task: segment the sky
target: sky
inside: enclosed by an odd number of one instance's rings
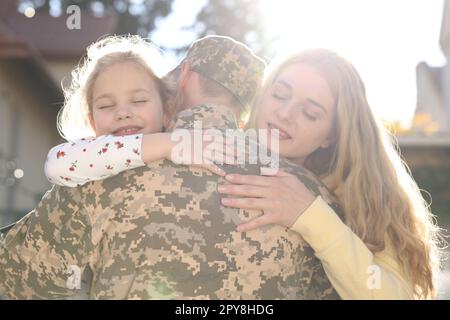
[[[260,0],[269,36],[278,35],[279,39],[274,45],[277,54],[318,47],[330,49],[338,53],[352,62],[360,73],[366,85],[368,100],[376,116],[391,121],[400,121],[407,126],[414,114],[416,103],[416,65],[423,61],[432,66],[441,66],[447,62],[439,47],[439,34],[443,9],[443,0],[281,0]],[[207,0],[175,0],[173,13],[159,24],[159,31],[152,33],[152,41],[169,46],[186,45],[196,38],[191,32],[179,30],[181,27],[190,25],[195,19],[195,15],[205,4]]]

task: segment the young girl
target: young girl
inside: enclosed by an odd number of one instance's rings
[[[64,186],[75,187],[91,181],[107,178],[125,170],[143,166],[147,163],[163,158],[172,159],[171,152],[176,143],[170,139],[170,133],[163,133],[163,123],[168,120],[169,112],[164,106],[167,100],[168,92],[161,80],[154,72],[150,64],[157,60],[153,46],[138,36],[130,36],[124,37],[112,36],[99,41],[88,47],[86,57],[82,65],[72,72],[72,82],[70,88],[65,91],[65,103],[59,117],[58,127],[63,137],[73,141],[58,145],[49,152],[45,166],[45,172],[49,182]],[[195,164],[223,176],[224,171],[212,163],[213,158],[206,155],[218,156],[219,149],[214,153],[214,143],[208,147],[212,153],[206,153],[202,163]],[[72,140],[85,136],[91,137]],[[201,146],[206,147],[208,143]]]

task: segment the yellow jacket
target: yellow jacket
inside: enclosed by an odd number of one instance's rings
[[[386,247],[383,251],[373,254],[356,234],[351,231],[341,220],[333,210],[319,195],[308,209],[298,218],[290,229],[301,234],[314,250],[316,255],[321,261],[328,278],[342,299],[414,299],[412,285],[399,264],[389,240],[386,243]]]

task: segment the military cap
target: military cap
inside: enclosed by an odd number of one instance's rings
[[[263,60],[255,55],[250,48],[239,42],[229,37],[221,36],[207,36],[192,43],[185,57],[173,71],[179,69],[182,63],[186,61],[190,62],[190,69],[200,74],[205,77],[215,81],[227,89],[241,104],[244,109],[251,103],[261,85],[266,64]]]

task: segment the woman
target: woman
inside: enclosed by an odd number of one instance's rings
[[[316,199],[294,176],[281,172],[272,177],[258,176],[227,175],[229,183],[220,187],[218,191],[231,196],[222,200],[225,206],[264,210],[264,215],[239,227],[243,232],[271,223],[280,224],[300,233],[311,246],[322,262],[330,280],[343,299],[402,299],[435,297],[433,278],[439,266],[438,229],[417,186],[404,165],[383,127],[376,121],[367,102],[364,85],[353,65],[334,53],[323,49],[318,49],[297,54],[274,66],[266,80],[262,93],[251,114],[248,126],[260,129],[279,129],[279,154],[291,161],[303,165],[321,177],[326,186],[336,194],[345,212],[345,225],[336,214],[320,197]]]

